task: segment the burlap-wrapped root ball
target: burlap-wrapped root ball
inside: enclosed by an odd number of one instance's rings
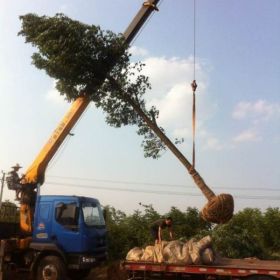
[[[204,207],[201,212],[201,215],[204,220],[207,221],[214,223],[220,224],[228,222],[232,217],[233,216],[234,206],[234,202],[233,197],[229,194],[221,194],[217,196],[213,196]]]

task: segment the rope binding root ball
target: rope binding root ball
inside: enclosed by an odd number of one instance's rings
[[[213,223],[222,224],[226,223],[232,218],[234,209],[234,201],[232,195],[228,194],[221,194],[211,198],[201,211],[201,215],[204,220],[208,221]]]

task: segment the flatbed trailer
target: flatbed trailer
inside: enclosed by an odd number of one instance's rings
[[[162,263],[138,262],[124,261],[123,266],[126,271],[128,276],[127,280],[141,280],[164,279],[236,279],[259,280],[273,280],[280,279],[280,261],[272,261],[253,259],[236,259],[222,258],[211,265],[194,265],[174,264]]]

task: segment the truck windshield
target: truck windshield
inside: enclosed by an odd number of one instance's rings
[[[89,226],[105,226],[105,221],[103,215],[102,210],[99,204],[91,202],[85,202],[82,204],[82,208],[84,219],[85,224]]]

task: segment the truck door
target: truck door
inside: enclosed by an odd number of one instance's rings
[[[62,248],[64,252],[70,253],[79,252],[81,248],[81,234],[79,230],[80,218],[79,209],[77,201],[70,201],[64,202],[56,201],[54,204],[54,215],[52,231],[51,237],[52,241],[56,243],[58,247]]]

